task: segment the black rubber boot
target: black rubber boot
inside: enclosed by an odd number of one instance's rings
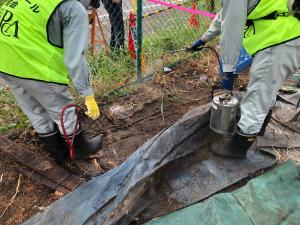
[[[237,132],[234,136],[230,143],[226,144],[223,144],[215,143],[211,146],[210,150],[215,154],[221,156],[236,158],[245,158],[248,150],[251,146],[255,140],[256,136],[244,135],[240,134]]]
[[[79,132],[78,130],[74,139],[73,146],[75,151],[76,159],[82,159],[88,156],[89,155],[94,154],[99,151],[102,147],[103,143],[103,140],[102,135],[99,135],[93,138],[89,139],[86,138],[82,129],[80,127]]]
[[[67,149],[63,140],[58,129],[53,132],[44,134],[39,133],[39,138],[40,142],[44,145],[47,150],[51,155],[57,163],[60,163],[66,159],[68,155],[68,149]]]
[[[272,113],[273,109],[270,109],[267,115],[261,128],[261,129],[257,135],[258,136],[264,136],[266,129],[271,119],[272,115]]]

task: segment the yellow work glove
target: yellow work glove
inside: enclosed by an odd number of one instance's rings
[[[100,111],[96,102],[94,96],[87,96],[85,100],[85,104],[87,108],[88,112],[87,110],[86,115],[94,120],[98,118],[100,114]]]

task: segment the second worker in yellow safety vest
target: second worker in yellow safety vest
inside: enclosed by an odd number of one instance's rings
[[[61,115],[62,108],[75,102],[68,89],[68,84],[72,82],[78,94],[84,98],[87,109],[87,115],[93,119],[97,118],[100,113],[91,88],[89,78],[89,71],[86,59],[86,52],[88,48],[89,34],[89,27],[87,9],[88,5],[99,7],[99,0],[70,0],[66,1],[60,0],[32,0],[28,1],[7,1],[0,7],[0,76],[10,87],[18,103],[39,135],[41,141],[57,162],[61,162],[68,156],[68,150],[62,136]],[[87,140],[79,124],[73,143],[77,159],[82,158],[99,150],[102,146],[102,135]],[[64,123],[67,135],[72,135],[75,129],[77,117],[74,107],[65,110]]]
[[[241,116],[238,123],[238,128],[236,133],[229,144],[212,144],[211,151],[219,155],[240,158],[245,157],[248,150],[253,143],[257,135],[262,135],[270,119],[272,111],[271,110],[275,103],[278,90],[280,89],[285,79],[300,67],[300,16],[297,12],[300,8],[300,0],[222,0],[222,9],[214,19],[206,33],[188,49],[192,51],[221,34],[220,38],[222,61],[222,68],[228,78],[232,76],[243,44],[248,53],[254,57],[250,72],[250,80],[248,85],[246,94],[242,101],[240,106],[241,112]]]

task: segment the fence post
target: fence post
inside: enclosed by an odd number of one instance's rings
[[[143,9],[142,4],[143,6],[143,0],[137,0],[137,11],[136,15],[137,19],[137,33],[136,52],[136,62],[137,80],[138,82],[142,82],[143,78],[142,77],[142,30],[142,23],[143,17],[142,19],[143,13]]]
[[[215,11],[215,0],[211,0],[210,3],[210,9],[213,14]]]

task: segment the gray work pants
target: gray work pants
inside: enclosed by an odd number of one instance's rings
[[[32,125],[38,133],[49,133],[54,131],[54,124],[55,122],[58,126],[62,134],[62,130],[60,121],[61,115],[61,111],[64,106],[74,103],[73,99],[68,89],[68,86],[55,84],[23,79],[5,75],[0,73],[0,77],[9,85],[13,93],[16,100],[24,112],[28,117]],[[64,125],[66,129],[68,135],[73,133],[76,123],[77,116],[74,108],[71,108],[65,111],[64,118]]]
[[[270,108],[274,106],[277,93],[281,87],[285,79],[299,68],[300,68],[300,38],[275,46],[274,46],[261,51],[254,57],[254,60],[250,70],[250,80],[248,85],[247,92],[241,103],[241,117],[238,124],[238,126],[244,134],[255,134],[259,132],[266,116]]]

